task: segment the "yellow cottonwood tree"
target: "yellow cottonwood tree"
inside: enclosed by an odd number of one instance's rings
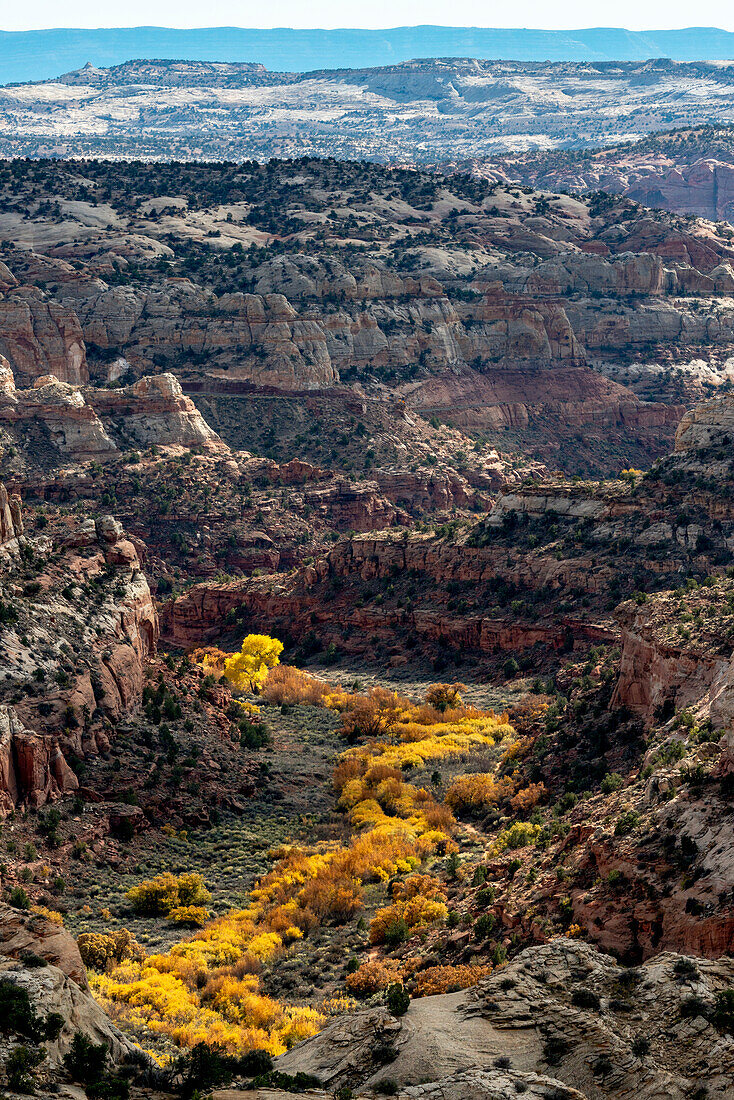
[[[244,638],[240,653],[228,657],[224,663],[224,674],[233,685],[242,690],[259,691],[266,679],[268,670],[279,664],[279,658],[284,648],[282,643],[278,640],[262,634],[249,634]]]

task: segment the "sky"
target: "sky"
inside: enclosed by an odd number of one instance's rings
[[[525,0],[524,5],[480,3],[476,0],[455,0],[448,6],[444,0],[375,0],[347,3],[339,0],[269,0],[268,4],[225,0],[170,0],[126,0],[125,5],[104,0],[28,0],[24,3],[0,5],[0,30],[23,30],[56,27],[115,27],[148,25],[189,28],[205,26],[272,27],[357,27],[380,28],[426,24],[465,26],[578,29],[604,25],[636,30],[712,26],[734,31],[734,4],[729,0],[699,0],[694,7],[687,0],[619,0],[602,11],[585,0],[557,0],[552,4],[544,0]]]

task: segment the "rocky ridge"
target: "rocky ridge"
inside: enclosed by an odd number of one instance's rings
[[[398,436],[405,414],[450,422],[471,436],[535,449],[538,458],[562,462],[569,451],[557,442],[587,428],[578,455],[590,465],[602,455],[652,456],[669,438],[685,403],[724,384],[734,342],[731,312],[734,249],[717,226],[650,214],[627,200],[555,196],[469,178],[312,161],[260,167],[157,167],[166,195],[150,200],[147,178],[123,187],[124,169],[88,161],[83,181],[39,168],[40,196],[24,181],[6,203],[3,353],[22,393],[50,374],[66,384],[114,387],[160,373],[174,373],[225,442],[247,451],[256,443],[280,461],[294,457],[289,444],[298,435],[309,437],[321,409],[383,422]],[[300,407],[295,430],[281,441],[271,431],[295,401]],[[645,377],[644,399],[625,383],[633,367]],[[44,403],[67,404],[66,392],[42,386]],[[302,457],[324,461],[314,446]],[[90,432],[88,412],[74,413]],[[405,459],[393,443],[392,460]]]
[[[490,178],[508,179],[537,187],[581,193],[599,191],[625,195],[646,206],[697,215],[715,220],[729,221],[734,207],[734,142],[731,126],[708,124],[649,134],[634,142],[608,145],[604,148],[522,152],[456,166]]]
[[[319,156],[414,164],[497,155],[498,151],[592,146],[636,138],[664,127],[700,125],[713,117],[725,121],[732,118],[732,65],[718,61],[679,62],[662,57],[651,60],[537,61],[485,60],[462,56],[426,57],[378,67],[278,73],[250,64],[135,59],[109,68],[90,66],[35,85],[6,86],[1,92],[0,139],[5,156],[97,156],[162,160],[265,160],[271,156]],[[629,50],[627,32],[616,46],[602,48],[607,57],[617,57],[613,49]]]

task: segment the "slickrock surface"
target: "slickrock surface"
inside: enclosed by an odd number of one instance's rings
[[[562,1086],[554,1079],[543,1074],[519,1073],[497,1069],[487,1070],[474,1069],[458,1072],[434,1081],[398,1089],[392,1094],[402,1100],[507,1100],[521,1094],[529,1100],[546,1100],[550,1094],[557,1100],[586,1100],[582,1093]],[[236,1089],[215,1090],[213,1094],[215,1100],[283,1100],[291,1094],[278,1090],[265,1088],[244,1091]],[[331,1100],[333,1093],[316,1090],[307,1090],[305,1095],[316,1100]],[[359,1088],[353,1095],[355,1100],[375,1097],[373,1092],[364,1093]]]
[[[58,1076],[65,1076],[62,1066],[64,1055],[70,1050],[75,1034],[80,1033],[93,1043],[106,1045],[115,1064],[131,1058],[142,1064],[146,1057],[109,1019],[89,992],[86,973],[75,940],[69,932],[37,915],[24,914],[3,904],[0,908],[0,982],[8,982],[27,991],[32,1006],[42,1019],[56,1013],[61,1019],[61,1028],[57,1038],[43,1045],[44,1058],[36,1092],[46,1097],[59,1093]],[[11,1037],[4,1026],[4,1033],[0,1039],[0,1054],[4,1059],[18,1044],[18,1036]]]
[[[705,1017],[714,1013],[715,996],[734,981],[734,964],[729,960],[698,960],[681,968],[682,957],[666,953],[631,971],[588,945],[559,938],[546,945],[527,949],[473,990],[413,1000],[406,1016],[396,1019],[380,1008],[333,1022],[321,1034],[301,1044],[278,1060],[279,1069],[313,1073],[331,1088],[349,1084],[358,1096],[376,1088],[381,1080],[395,1080],[401,1097],[511,1096],[516,1080],[538,1090],[556,1083],[564,1097],[582,1096],[594,1100],[609,1096],[683,1100],[692,1088],[706,1086],[711,1096],[728,1097],[734,1068],[734,1042]],[[697,996],[705,1007],[687,1016],[686,1000]],[[645,1053],[636,1053],[635,1041],[645,1039],[649,1045]],[[379,1065],[382,1051],[390,1048],[389,1064]],[[502,1058],[509,1059],[509,1068],[494,1066]]]

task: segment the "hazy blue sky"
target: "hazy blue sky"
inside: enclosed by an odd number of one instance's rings
[[[530,0],[523,4],[481,4],[473,0],[454,0],[449,5],[443,0],[372,0],[368,3],[346,3],[342,0],[271,0],[267,3],[245,3],[234,0],[174,0],[126,0],[125,4],[91,0],[29,0],[25,3],[3,4],[0,10],[0,30],[14,30],[53,27],[109,27],[151,25],[177,27],[222,26],[259,27],[388,27],[421,24],[498,27],[583,28],[605,25],[636,30],[712,26],[734,31],[734,4],[729,0],[700,0],[695,5],[681,0],[619,0],[605,7],[589,5],[588,0],[563,0],[552,3]]]

